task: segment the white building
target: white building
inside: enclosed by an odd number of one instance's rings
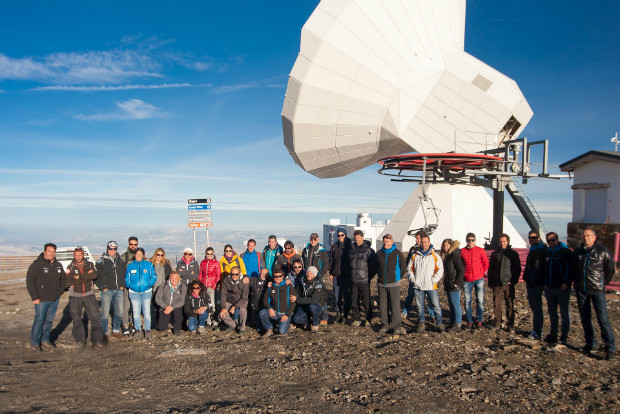
[[[339,228],[344,229],[351,240],[353,240],[353,232],[356,230],[362,230],[364,233],[364,239],[370,242],[372,246],[375,250],[381,246],[381,242],[378,238],[386,227],[386,225],[381,222],[376,222],[373,224],[371,218],[367,212],[358,212],[355,224],[341,224],[340,219],[330,219],[328,224],[323,224],[323,243],[326,249],[329,249],[331,245],[337,241],[336,232]]]

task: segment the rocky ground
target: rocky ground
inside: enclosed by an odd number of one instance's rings
[[[185,332],[179,336],[156,332],[150,341],[114,340],[101,349],[74,349],[66,296],[62,297],[53,330],[58,348],[44,352],[27,350],[34,311],[23,282],[24,274],[0,275],[0,411],[8,413],[61,412],[98,413],[153,412],[157,413],[242,412],[324,412],[355,413],[366,412],[511,413],[541,412],[552,413],[620,413],[619,361],[604,361],[600,352],[591,358],[579,352],[583,337],[574,297],[571,304],[573,320],[568,346],[553,347],[525,338],[531,327],[524,285],[517,288],[517,333],[484,329],[457,333],[440,333],[429,324],[424,334],[412,333],[395,338],[377,333],[371,328],[356,328],[338,324],[330,325],[315,335],[298,329],[286,337],[261,339],[252,328],[243,336],[228,332],[211,332],[201,337]],[[620,295],[609,294],[608,304],[616,338],[620,340]],[[485,318],[491,319],[490,294],[487,290]],[[416,323],[410,318],[405,325],[412,331]],[[447,314],[447,303],[442,292],[442,306]]]

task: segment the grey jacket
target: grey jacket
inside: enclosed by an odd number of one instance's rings
[[[164,310],[167,306],[171,306],[175,309],[183,307],[185,302],[185,297],[187,294],[187,285],[180,281],[176,287],[172,288],[170,281],[168,281],[158,287],[155,297],[155,303]]]

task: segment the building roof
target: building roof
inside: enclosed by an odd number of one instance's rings
[[[583,154],[577,157],[559,165],[561,171],[566,172],[573,172],[575,168],[579,167],[588,163],[599,160],[617,163],[620,163],[620,152],[606,151],[597,151],[593,150]]]

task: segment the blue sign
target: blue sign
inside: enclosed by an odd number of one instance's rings
[[[195,204],[191,205],[188,205],[188,210],[210,210],[211,208],[211,204]]]

